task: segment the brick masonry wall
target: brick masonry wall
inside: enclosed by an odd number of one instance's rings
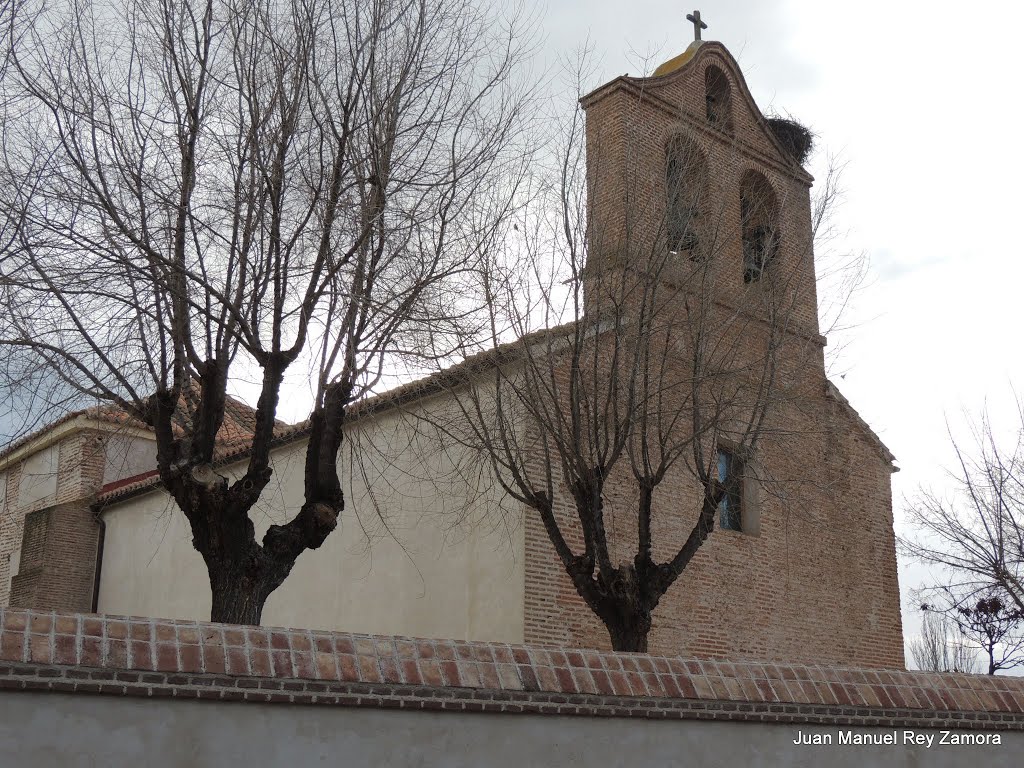
[[[36,568],[28,569],[23,556],[19,574],[12,579],[10,602],[12,606],[62,610],[88,610],[92,607],[99,529],[86,499],[73,503],[61,504],[44,511],[48,517],[46,543],[39,563]]]
[[[704,153],[708,171],[707,195],[701,208],[706,246],[713,251],[714,268],[711,289],[717,299],[731,306],[743,306],[758,293],[758,284],[743,282],[739,189],[742,177],[750,170],[766,177],[778,201],[777,230],[781,239],[775,270],[784,273],[800,300],[794,310],[791,325],[812,336],[818,332],[817,304],[812,242],[810,194],[811,177],[780,150],[765,128],[734,60],[720,43],[704,43],[695,57],[681,70],[659,78],[619,78],[585,96],[589,202],[591,206],[590,253],[606,263],[625,257],[632,263],[644,259],[664,232],[666,217],[666,148],[673,137],[684,136]],[[733,130],[726,131],[709,124],[705,116],[704,71],[713,66],[727,74],[732,91]]]
[[[763,660],[885,667],[904,667],[902,633],[890,491],[890,470],[846,408],[823,393],[807,401],[801,424],[793,412],[791,422],[801,438],[773,446],[767,440],[758,456],[766,470],[777,478],[794,478],[811,468],[808,478],[769,484],[760,504],[760,535],[716,529],[655,610],[650,641],[651,652],[734,660]],[[611,648],[606,629],[576,593],[549,542],[538,515],[526,510],[526,643]],[[695,522],[699,506],[693,480],[684,476],[668,477],[654,497],[654,551],[659,563],[670,559]],[[636,549],[636,492],[628,478],[609,484],[605,505],[610,535],[616,543],[615,560],[631,559]],[[583,551],[582,537],[567,492],[558,491],[563,530],[575,552]]]
[[[778,722],[1024,731],[1024,679],[805,665],[735,663],[603,652],[213,624],[3,609],[0,613],[0,688],[9,691],[52,691],[127,696],[441,710],[680,719],[690,718]]]

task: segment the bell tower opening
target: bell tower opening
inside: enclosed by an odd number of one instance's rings
[[[742,177],[740,187],[740,206],[744,280],[747,284],[760,280],[766,270],[777,254],[779,246],[779,236],[777,224],[778,212],[777,198],[773,188],[763,174],[749,169]]]
[[[708,123],[729,133],[733,133],[731,88],[728,78],[722,70],[715,66],[708,66],[705,72],[705,96],[706,116]]]
[[[680,135],[672,138],[666,148],[666,230],[668,251],[675,253],[685,253],[692,258],[699,256],[701,244],[701,221],[706,198],[707,178],[707,159],[702,149],[690,138]]]

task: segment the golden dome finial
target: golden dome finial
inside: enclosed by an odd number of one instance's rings
[[[657,77],[668,74],[680,68],[688,62],[696,52],[702,42],[701,31],[708,28],[706,23],[702,21],[699,9],[692,12],[693,13],[687,14],[686,19],[692,23],[694,27],[694,40],[683,53],[662,64],[654,71],[653,76]]]

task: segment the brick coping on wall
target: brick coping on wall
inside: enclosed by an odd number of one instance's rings
[[[1024,730],[1024,679],[796,664],[713,661],[606,652],[272,628],[142,618],[43,612],[0,608],[0,689],[21,690],[414,709],[661,718],[680,718]]]

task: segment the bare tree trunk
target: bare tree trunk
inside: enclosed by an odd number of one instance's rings
[[[283,581],[288,569],[284,569],[284,574],[270,574],[271,568],[259,566],[258,561],[242,562],[230,562],[225,560],[217,562],[215,566],[208,568],[212,594],[211,621],[245,625],[260,625],[264,604],[274,588]]]
[[[651,626],[650,616],[648,614],[645,625],[639,621],[633,622],[625,622],[620,625],[607,624],[613,650],[623,652],[648,653],[648,636]]]
[[[650,590],[651,577],[646,568],[625,564],[611,570],[607,578],[599,573],[596,577],[580,568],[574,577],[579,594],[601,620],[607,629],[613,650],[627,652],[646,653],[648,649],[648,636],[652,626],[652,614],[660,599],[662,593]],[[647,564],[653,566],[648,559]]]
[[[609,601],[611,610],[603,610],[597,613],[603,621],[609,634],[613,650],[627,652],[648,653],[648,636],[652,626],[652,610],[638,593],[638,588],[625,593],[614,594]],[[634,575],[631,583],[639,588]],[[627,566],[619,570],[625,571]]]
[[[206,562],[212,594],[211,620],[228,623],[259,624],[264,605],[270,594],[285,581],[298,557],[306,550],[318,548],[334,529],[343,506],[340,494],[335,503],[307,503],[286,525],[272,525],[264,536],[262,546],[257,540],[254,526],[248,513],[262,486],[227,488],[224,478],[214,476],[218,479],[191,488],[176,498],[191,524],[194,546]]]

